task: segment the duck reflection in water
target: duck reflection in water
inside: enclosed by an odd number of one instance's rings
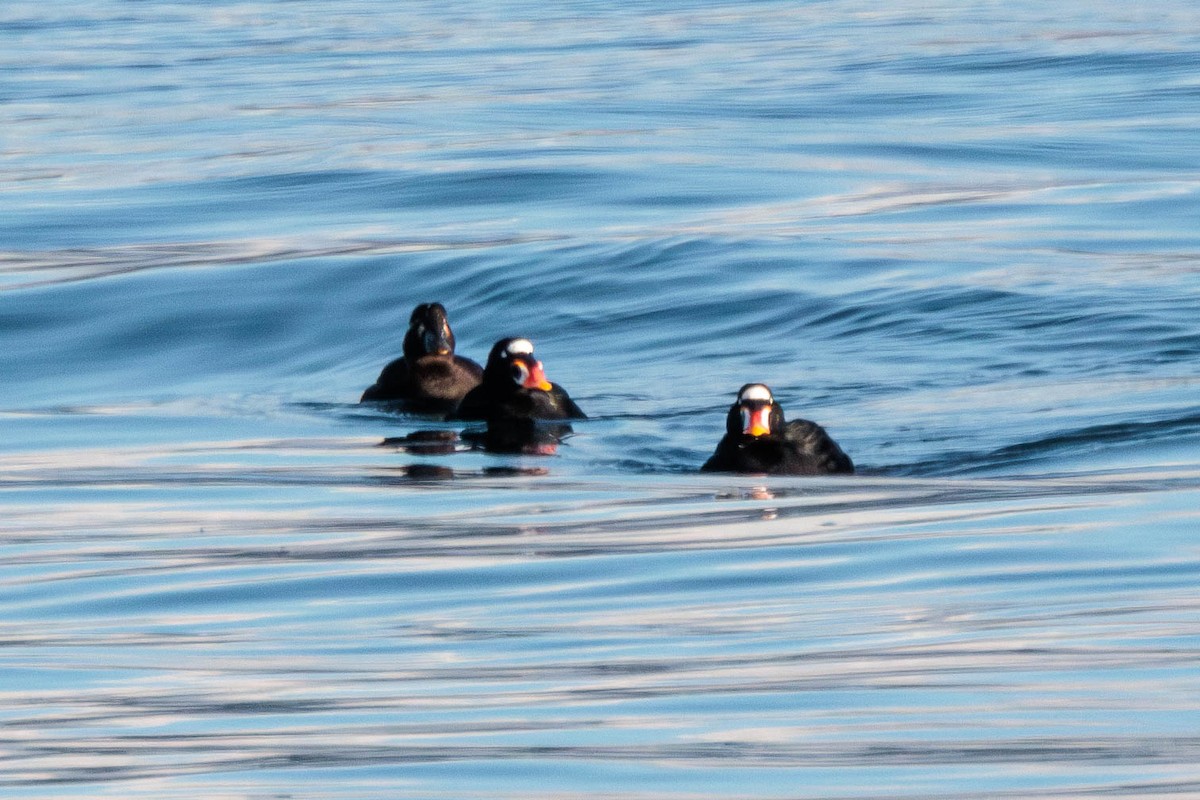
[[[484,450],[494,453],[550,456],[555,455],[562,440],[573,432],[571,425],[561,422],[551,422],[527,418],[496,417],[488,420],[486,429],[469,429],[463,432],[463,439]]]
[[[562,422],[517,418],[498,417],[488,420],[486,428],[470,428],[461,433],[451,430],[419,430],[400,437],[387,437],[380,442],[380,446],[393,447],[401,452],[423,456],[450,455],[471,450],[482,450],[500,454],[555,455],[564,438],[574,432],[570,425]]]
[[[382,440],[380,446],[395,448],[400,452],[418,456],[441,456],[474,450],[483,450],[494,453],[536,455],[554,455],[562,438],[571,433],[571,427],[565,424],[526,425],[533,420],[525,420],[516,425],[500,424],[478,429],[469,429],[460,433],[450,430],[419,430],[400,437],[389,437]],[[436,481],[473,476],[536,476],[549,474],[547,469],[539,467],[484,467],[481,472],[462,472],[443,465],[417,462],[398,468],[395,477],[383,481],[397,484],[414,480],[423,481]]]
[[[461,441],[458,433],[451,430],[418,430],[401,437],[387,437],[381,442],[381,446],[396,447],[402,451],[417,455],[448,455],[457,452],[460,448]]]

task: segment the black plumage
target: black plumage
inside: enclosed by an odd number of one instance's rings
[[[359,402],[380,401],[394,403],[414,412],[444,414],[452,413],[466,394],[481,383],[484,371],[476,362],[455,354],[455,339],[449,324],[445,308],[439,303],[420,304],[413,310],[403,342],[403,356],[385,366],[376,382],[365,390]]]
[[[461,419],[484,420],[497,424],[507,421],[535,419],[541,420],[585,419],[586,415],[562,387],[546,380],[541,362],[534,357],[532,345],[528,339],[511,337],[496,341],[489,355],[481,383],[464,397],[454,416]]]
[[[714,453],[700,468],[705,471],[794,475],[850,474],[854,472],[853,463],[822,427],[808,420],[785,421],[783,409],[775,400],[768,387],[762,384],[747,384],[740,389],[737,398],[727,414],[725,435],[718,444]]]

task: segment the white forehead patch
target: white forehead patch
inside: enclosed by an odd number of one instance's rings
[[[746,387],[740,394],[739,401],[750,401],[773,402],[773,397],[768,387],[761,384],[754,384]]]
[[[525,355],[529,355],[533,353],[533,343],[527,339],[516,339],[510,342],[503,353],[504,356]]]

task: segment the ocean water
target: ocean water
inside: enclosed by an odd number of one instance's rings
[[[0,10],[0,795],[36,798],[1200,798],[1200,77],[1200,7],[1176,0],[1158,3],[563,2],[375,3],[7,0]],[[522,334],[590,416],[551,456],[421,452],[405,435],[457,426],[356,404],[399,346],[412,305],[435,299],[447,305],[462,353],[482,361],[495,338]],[[766,381],[789,413],[821,422],[859,465],[855,477],[805,479],[700,475],[738,386]]]

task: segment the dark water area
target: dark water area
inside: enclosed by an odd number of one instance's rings
[[[1200,351],[1200,11],[1188,5],[752,3],[385,4],[362,2],[17,2],[0,6],[0,795],[7,797],[263,798],[267,797],[1062,798],[1200,797],[1200,407],[1195,402]],[[481,361],[500,336],[529,336],[548,372],[589,414],[550,456],[488,454],[461,440],[441,453],[410,438],[415,431],[461,432],[464,426],[356,402],[399,347],[413,305],[445,303],[462,353]],[[820,421],[854,460],[858,475],[810,479],[700,474],[738,386],[767,382],[790,415]]]

